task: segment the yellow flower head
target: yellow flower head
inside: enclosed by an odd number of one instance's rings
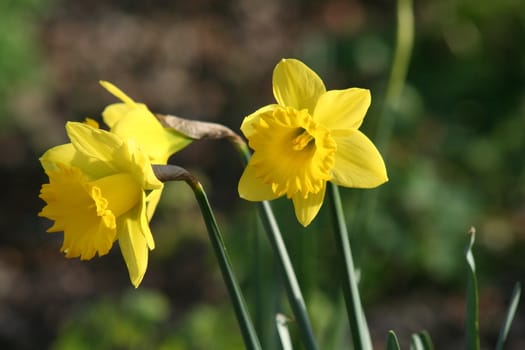
[[[277,104],[266,105],[245,118],[241,126],[241,130],[247,138],[254,153],[239,181],[239,193],[242,198],[253,201],[271,200],[285,195],[293,201],[296,217],[302,225],[307,226],[314,219],[323,203],[327,180],[344,187],[371,188],[378,186],[388,180],[384,161],[373,143],[359,130],[371,101],[370,90],[355,88],[326,91],[324,84],[317,74],[300,61],[293,59],[283,59],[275,68],[273,74],[273,91]]]
[[[126,139],[134,140],[147,154],[152,164],[166,164],[170,156],[190,144],[193,140],[179,133],[173,129],[164,128],[146,105],[136,102],[114,85],[105,81],[100,81],[100,84],[107,90],[116,97],[120,99],[122,103],[112,104],[106,107],[102,114],[104,122],[110,127],[110,131]],[[148,204],[147,209],[148,218],[151,219],[160,200],[162,192],[162,189],[151,191],[148,195],[147,200]]]
[[[139,286],[147,267],[148,249],[154,249],[154,241],[148,225],[148,218],[146,212],[146,191],[161,189],[162,185],[153,172],[149,158],[136,144],[133,140],[124,140],[115,134],[95,128],[87,124],[70,122],[65,125],[71,143],[57,146],[48,151],[39,159],[49,178],[49,183],[42,186],[40,196],[47,204],[38,215],[55,221],[53,225],[47,232],[64,232],[64,239],[61,251],[69,258],[91,259],[96,255],[102,256],[108,253],[115,241],[119,239],[119,245],[128,269],[131,281],[135,287]]]

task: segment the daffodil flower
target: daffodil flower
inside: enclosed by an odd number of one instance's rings
[[[388,180],[384,162],[378,150],[365,134],[359,130],[371,101],[371,96],[369,90],[358,88],[326,91],[324,84],[317,74],[300,61],[293,59],[283,59],[275,68],[273,74],[273,93],[277,103],[265,106],[245,118],[242,124],[241,129],[254,153],[241,177],[238,188],[241,197],[251,201],[271,200],[283,196],[292,199],[297,219],[304,226],[309,225],[319,211],[324,199],[327,181],[345,187],[372,188],[380,185]]]
[[[91,259],[96,255],[101,256],[107,254],[117,239],[132,283],[136,288],[141,283],[147,267],[148,257],[148,249],[154,249],[154,240],[148,224],[148,218],[146,212],[146,195],[148,191],[161,189],[162,184],[155,176],[149,158],[133,140],[126,140],[112,133],[91,126],[87,124],[70,122],[65,125],[71,143],[53,147],[39,159],[49,179],[49,183],[42,186],[40,196],[47,204],[38,215],[55,221],[53,225],[47,232],[64,232],[64,238],[61,250],[69,258]]]
[[[136,102],[114,85],[106,81],[101,81],[100,84],[109,92],[123,102],[112,104],[106,107],[102,114],[104,122],[110,127],[110,131],[126,139],[132,139],[146,152],[152,164],[158,164],[163,165],[167,163],[169,157],[173,154],[190,144],[193,140],[179,133],[175,129],[164,128],[145,104]],[[150,220],[161,197],[162,189],[149,192],[147,199],[148,204],[147,208],[148,216]]]

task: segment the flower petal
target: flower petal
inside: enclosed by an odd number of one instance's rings
[[[300,193],[298,193],[292,197],[295,213],[298,220],[304,227],[308,226],[318,213],[323,203],[326,190],[326,182],[323,187],[319,192],[315,193],[309,193],[306,198]]]
[[[148,262],[148,248],[145,236],[142,231],[142,226],[136,218],[139,214],[140,209],[138,206],[137,208],[120,217],[117,224],[119,245],[128,270],[131,282],[137,288],[140,284],[146,271]]]
[[[337,144],[338,149],[335,155],[335,165],[332,171],[333,178],[331,181],[336,184],[347,187],[364,188],[374,188],[388,181],[386,169],[383,159],[378,150],[368,137],[358,130],[335,130],[331,134]]]
[[[371,102],[371,98],[370,91],[366,89],[356,88],[351,88],[344,90],[332,90],[327,92],[320,97],[313,114],[314,120],[319,123],[330,129],[357,129],[360,127]]]
[[[273,91],[275,99],[278,101],[279,105],[293,107],[299,110],[303,109],[307,109],[310,114],[313,114],[316,105],[319,98],[326,90],[323,82],[319,76],[312,70],[299,60],[293,59],[282,59],[275,68],[273,74]]]
[[[99,82],[106,90],[126,104],[126,105],[133,106],[137,103],[132,99],[121,90],[110,82],[100,80]]]
[[[166,130],[154,116],[152,113],[146,110],[135,109],[126,114],[126,116],[122,118],[112,127],[111,131],[125,139],[134,139],[148,155],[153,164],[166,164],[170,155],[190,144],[192,140],[178,133]]]
[[[256,177],[256,172],[254,167],[249,163],[245,169],[243,173],[239,182],[238,189],[240,197],[247,200],[252,201],[257,201],[270,200],[274,199],[279,196],[272,191],[272,187],[270,184],[266,184]]]
[[[262,115],[273,111],[280,106],[276,104],[271,104],[260,108],[256,111],[249,115],[245,117],[240,128],[246,138],[250,138],[255,131],[253,127],[254,123],[257,123]]]
[[[53,147],[45,152],[40,159],[41,164],[46,172],[58,170],[57,164],[70,164],[78,153],[71,143],[67,143],[69,144],[65,144]]]
[[[141,230],[144,236],[147,245],[150,250],[152,250],[155,248],[155,244],[152,233],[150,228],[149,223],[148,211],[146,201],[146,196],[143,191],[142,201],[139,204],[139,209],[138,207],[139,214],[138,218],[141,226]]]
[[[160,201],[162,194],[162,188],[160,189],[152,190],[147,196],[146,201],[147,203],[146,210],[148,221],[151,221],[157,206]]]
[[[46,151],[40,159],[41,164],[46,172],[58,170],[58,164],[64,164],[82,169],[86,176],[90,179],[94,179],[103,177],[113,173],[115,169],[108,162],[95,159],[77,151],[71,143],[69,143],[53,147]]]
[[[115,167],[118,171],[130,173],[134,176],[137,183],[141,184],[142,188],[147,190],[154,189],[160,189],[163,185],[161,181],[156,177],[148,157],[145,152],[144,153],[138,144],[132,139],[127,139],[122,146],[115,150],[114,149],[112,161]]]
[[[75,149],[87,156],[95,158],[101,161],[111,162],[114,150],[120,148],[122,141],[117,135],[111,133],[100,129],[96,129],[84,123],[72,122],[67,122],[66,127],[67,133]]]

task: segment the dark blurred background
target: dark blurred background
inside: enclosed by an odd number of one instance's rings
[[[151,252],[148,271],[140,288],[133,290],[117,245],[108,256],[85,262],[65,259],[59,251],[62,235],[45,233],[51,223],[36,216],[44,204],[38,197],[40,185],[47,181],[37,159],[48,148],[67,141],[63,124],[68,120],[99,119],[104,106],[117,101],[97,84],[100,79],[111,81],[153,111],[221,123],[237,131],[244,116],[272,101],[270,72],[281,57],[293,57],[301,59],[320,74],[329,90],[357,86],[371,89],[373,101],[362,130],[375,140],[395,45],[395,1],[246,0],[145,1],[2,0],[0,4],[0,181],[4,184],[0,226],[0,349],[242,349],[242,340],[195,201],[184,184],[169,184],[152,226],[158,248]],[[416,33],[408,80],[393,118],[392,138],[382,149],[391,181],[374,191],[342,189],[356,262],[361,272],[361,291],[376,348],[383,349],[388,329],[394,329],[407,349],[410,333],[428,329],[438,350],[463,348],[466,273],[463,253],[470,225],[477,227],[476,255],[480,290],[480,324],[483,348],[493,349],[514,282],[525,276],[525,1],[428,0],[414,2]],[[209,194],[265,349],[277,349],[273,318],[276,310],[290,315],[266,237],[257,234],[254,206],[238,199],[236,186],[243,167],[228,143],[205,141],[192,144],[170,160],[196,173]],[[274,204],[323,349],[349,348],[348,328],[341,301],[330,221],[326,208],[306,231],[296,223],[290,202],[278,200]],[[525,311],[520,307],[509,338],[508,349],[525,349]]]

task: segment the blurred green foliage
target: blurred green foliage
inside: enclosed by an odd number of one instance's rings
[[[5,128],[7,122],[15,122],[9,118],[8,99],[14,96],[18,89],[27,88],[32,84],[41,83],[43,76],[43,63],[39,41],[38,24],[43,12],[50,10],[53,1],[31,0],[5,0],[0,3],[0,125]]]
[[[382,302],[402,299],[407,291],[436,290],[462,294],[466,283],[462,256],[466,232],[471,224],[478,228],[477,258],[480,287],[506,288],[525,273],[522,261],[525,247],[525,139],[523,131],[525,115],[525,1],[436,0],[415,2],[416,38],[408,78],[399,109],[392,115],[394,130],[388,146],[382,149],[391,181],[375,191],[342,189],[356,264],[360,270],[365,309]],[[55,49],[55,79],[61,79],[62,94],[52,100],[57,118],[68,118],[79,98],[83,101],[76,117],[81,120],[88,104],[96,116],[101,110],[101,97],[91,92],[98,78],[111,79],[138,100],[166,107],[156,95],[180,102],[179,109],[158,112],[175,113],[190,111],[193,104],[206,106],[194,115],[181,115],[196,119],[211,113],[215,120],[237,129],[244,115],[271,102],[271,70],[279,58],[294,56],[304,61],[322,76],[330,90],[355,86],[371,88],[373,101],[362,130],[374,140],[383,109],[384,93],[394,48],[395,21],[392,2],[282,1],[257,7],[250,2],[161,2],[151,5],[137,1],[93,2],[104,9],[91,18],[69,1],[0,0],[0,126],[21,122],[9,111],[9,98],[29,85],[42,83],[46,64],[52,55],[41,50],[41,15],[63,11],[63,21],[74,25],[55,28],[70,29],[55,46],[48,43],[48,51]],[[54,349],[239,349],[243,345],[229,304],[225,298],[204,227],[190,191],[181,184],[169,185],[152,225],[158,248],[150,254],[150,267],[143,288],[110,296],[91,291],[91,296],[72,301],[76,311],[62,316],[67,320],[56,330]],[[174,159],[178,164],[193,169],[211,196],[235,270],[239,275],[265,348],[275,349],[274,312],[289,314],[275,265],[265,236],[256,230],[255,207],[237,198],[235,189],[241,165],[227,144],[217,142],[192,145]],[[348,337],[342,305],[330,223],[325,209],[306,231],[296,223],[290,203],[280,200],[273,203],[321,342],[341,349]],[[146,45],[161,36],[164,27],[148,27],[153,34],[141,38],[142,26],[157,22],[178,24],[185,34],[175,43],[164,40],[158,51]],[[215,45],[198,47],[191,34],[205,32],[199,40],[215,43],[205,35],[225,35]],[[264,23],[277,14],[291,14],[283,28]],[[152,80],[163,77],[161,86],[170,88],[153,90]],[[105,39],[110,43],[97,51],[90,46]],[[285,46],[261,39],[284,37]],[[430,332],[438,348],[449,348]],[[132,35],[132,52],[122,49]],[[98,35],[83,35],[91,24]],[[173,19],[163,7],[178,10]],[[82,76],[92,80],[82,91]],[[181,64],[169,72],[172,63]],[[386,315],[372,319],[379,323]]]

